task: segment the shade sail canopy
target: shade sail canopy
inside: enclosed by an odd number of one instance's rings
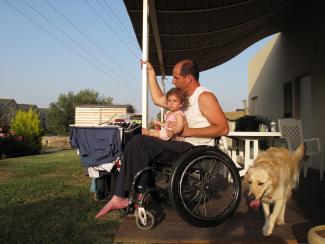
[[[149,0],[150,24],[149,47],[149,59],[155,68],[157,74],[172,75],[172,69],[175,63],[182,59],[187,58],[194,60],[202,71],[215,67],[229,60],[241,52],[254,43],[270,35],[284,30],[288,19],[292,12],[292,8],[297,1],[293,0],[155,0]],[[130,18],[140,47],[142,42],[142,0],[124,0]]]

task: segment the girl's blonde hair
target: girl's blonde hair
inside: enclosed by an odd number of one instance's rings
[[[179,98],[182,105],[182,109],[184,109],[185,110],[188,106],[189,103],[188,98],[185,93],[184,91],[183,91],[179,88],[173,88],[169,90],[166,95],[167,98],[167,100],[170,95],[174,95]]]

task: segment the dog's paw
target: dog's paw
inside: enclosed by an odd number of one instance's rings
[[[284,219],[277,219],[276,222],[277,225],[285,225],[285,223]]]
[[[263,232],[263,236],[270,236],[272,234],[273,230],[273,228],[268,225],[264,225],[263,227],[262,234]]]

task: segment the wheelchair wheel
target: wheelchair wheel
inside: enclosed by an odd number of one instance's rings
[[[147,223],[144,225],[141,220],[139,216],[137,214],[136,219],[136,225],[139,229],[144,230],[148,230],[152,228],[155,224],[155,220],[154,216],[151,212],[147,211],[146,210]]]
[[[183,219],[190,224],[201,227],[213,226],[224,222],[237,208],[240,200],[241,190],[241,183],[238,171],[233,162],[229,157],[219,150],[213,147],[204,146],[200,146],[184,153],[175,163],[172,173],[169,187],[171,202],[174,208]]]

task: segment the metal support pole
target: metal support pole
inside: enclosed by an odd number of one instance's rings
[[[142,36],[143,34],[142,43],[142,52],[143,50],[142,56],[142,60],[144,61],[148,61],[149,37],[148,19],[149,15],[148,0],[143,0],[143,31]],[[143,128],[147,128],[148,122],[148,85],[147,78],[148,80],[147,74],[146,65],[143,65],[142,70],[142,126]]]

